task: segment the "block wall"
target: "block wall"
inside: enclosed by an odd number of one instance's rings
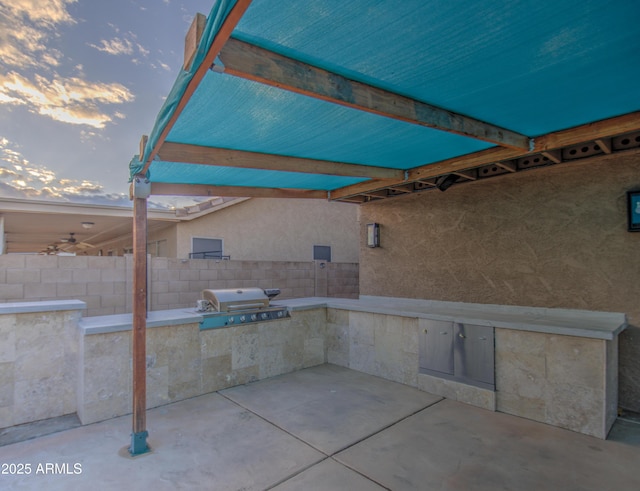
[[[280,288],[282,292],[279,298],[295,298],[323,296],[358,298],[358,263],[327,263],[325,268],[320,269],[315,262],[255,261],[222,261],[198,259],[151,258],[149,272],[149,310],[161,310],[194,306],[203,289],[212,289],[241,287]],[[96,316],[132,312],[132,281],[133,261],[131,256],[117,257],[14,255],[0,255],[0,302],[8,302],[77,299],[85,302],[88,306],[83,316]]]

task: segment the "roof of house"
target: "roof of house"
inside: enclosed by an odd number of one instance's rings
[[[110,245],[127,238],[132,238],[132,211],[130,207],[96,205],[62,202],[0,198],[0,232],[4,232],[4,253],[46,253],[54,254],[62,252],[78,253],[105,248],[106,251]],[[149,232],[159,231],[173,223],[191,220],[241,202],[246,199],[230,199],[216,198],[188,207],[172,210],[148,209]]]
[[[217,0],[207,19],[197,16],[185,42],[185,63],[148,138],[142,137],[140,154],[131,161],[131,176],[144,175],[150,182],[153,195],[248,196],[308,197],[360,202],[451,184],[599,154],[623,151],[640,146],[640,28],[640,2],[586,0],[525,0],[457,2],[448,0],[353,0],[347,3],[339,0]]]

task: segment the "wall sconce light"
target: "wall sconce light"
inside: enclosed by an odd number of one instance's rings
[[[85,229],[89,229],[93,227],[94,226],[94,222],[81,222],[82,227]]]
[[[377,223],[368,223],[367,226],[367,246],[372,248],[380,246],[380,225]]]
[[[454,174],[449,174],[442,176],[438,177],[435,183],[438,189],[443,192],[445,191],[458,180],[458,176]]]

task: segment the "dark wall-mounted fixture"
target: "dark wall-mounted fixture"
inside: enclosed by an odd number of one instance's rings
[[[633,191],[627,191],[627,205],[628,227],[628,231],[633,232],[640,232],[640,190]]]
[[[435,184],[437,188],[441,191],[445,191],[458,180],[459,176],[452,174],[441,176],[437,178]]]
[[[373,248],[380,246],[380,225],[377,223],[368,223],[367,226],[367,246]]]

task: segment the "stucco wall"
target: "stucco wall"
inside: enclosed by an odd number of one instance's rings
[[[331,246],[332,262],[358,262],[358,226],[357,222],[358,206],[349,204],[305,199],[264,199],[254,198],[197,219],[192,221],[178,224],[177,258],[187,258],[191,250],[192,237],[214,238],[223,239],[224,253],[235,260],[301,261],[313,261],[313,245]]]
[[[366,249],[363,228],[361,232],[360,271],[360,294],[499,304],[559,307],[626,312],[631,326],[620,337],[620,405],[625,408],[640,411],[640,237],[640,233],[627,233],[626,212],[626,191],[640,187],[640,155],[601,157],[588,162],[561,165],[453,187],[443,193],[436,190],[366,204],[361,207],[362,223],[377,222],[381,224],[381,248]]]
[[[150,231],[147,238],[148,249],[148,253],[155,257],[167,257],[172,258],[177,257],[177,226],[173,224],[159,231]]]
[[[148,251],[153,257],[176,257],[176,223],[167,223],[158,229],[154,228],[150,229],[147,237]],[[131,251],[133,247],[133,237],[129,234],[120,239],[112,241],[107,244],[100,247],[86,249],[78,252],[78,256],[122,256],[126,254],[126,251]],[[99,251],[102,251],[101,255]]]

